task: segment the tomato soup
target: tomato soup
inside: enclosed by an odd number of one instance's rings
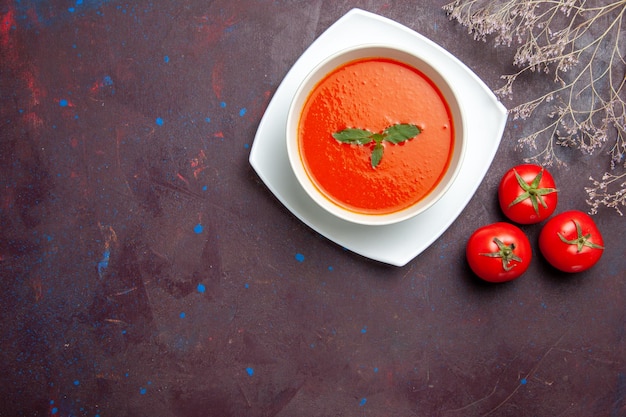
[[[316,85],[305,102],[298,127],[299,152],[307,173],[318,189],[335,204],[355,212],[370,214],[387,214],[408,208],[428,195],[442,179],[450,163],[454,142],[454,125],[449,107],[436,85],[417,69],[391,59],[367,58],[347,63],[334,70]],[[398,144],[383,141],[384,157],[374,169],[370,160],[375,143],[358,145],[339,142],[332,135],[347,128],[364,129],[380,134],[391,125],[402,124],[415,124],[422,130],[416,137]]]

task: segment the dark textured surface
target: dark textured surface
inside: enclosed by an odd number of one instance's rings
[[[469,271],[463,256],[465,240],[476,227],[502,219],[495,192],[500,175],[527,155],[514,148],[519,129],[530,129],[535,121],[508,125],[499,151],[481,187],[455,223],[427,250],[403,268],[382,265],[346,252],[300,223],[274,198],[247,163],[258,122],[284,74],[316,36],[354,6],[400,21],[435,41],[465,62],[492,88],[497,88],[511,54],[476,42],[441,12],[442,1],[130,1],[4,1],[0,6],[0,271],[1,277],[0,416],[304,416],[626,416],[626,381],[624,219],[607,210],[595,216],[608,247],[599,266],[573,277],[554,271],[537,255],[525,277],[506,286],[481,285]],[[606,160],[571,154],[569,166],[553,169],[562,194],[559,209],[587,209],[582,180],[590,173],[600,175]],[[524,227],[534,244],[540,227]]]

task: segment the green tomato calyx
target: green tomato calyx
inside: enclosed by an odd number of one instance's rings
[[[579,253],[586,247],[603,250],[604,247],[590,241],[591,235],[590,233],[583,235],[581,226],[577,221],[572,219],[572,221],[575,225],[577,234],[577,238],[567,240],[561,233],[557,233],[558,236],[563,243],[577,246],[577,252]]]
[[[538,188],[543,175],[544,169],[542,168],[531,183],[527,183],[517,172],[514,168],[513,171],[516,177],[518,183],[524,192],[511,202],[508,207],[511,207],[529,198],[536,214],[539,214],[539,203],[545,209],[547,209],[547,205],[542,196],[558,191],[554,188]]]
[[[502,258],[502,266],[504,270],[508,272],[517,265],[511,261],[522,262],[522,259],[514,253],[515,248],[515,244],[506,245],[502,241],[497,238],[494,238],[493,241],[498,247],[498,251],[489,253],[480,253],[481,257],[482,256],[497,258]]]

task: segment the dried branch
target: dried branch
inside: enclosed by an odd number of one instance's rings
[[[512,63],[520,69],[515,73],[503,75],[504,85],[495,92],[501,97],[512,98],[514,87],[524,74],[536,72],[551,73],[556,86],[550,91],[516,106],[509,111],[514,119],[527,119],[535,115],[548,114],[545,126],[519,139],[517,146],[539,151],[527,160],[544,165],[563,164],[555,152],[556,146],[576,148],[588,155],[608,148],[610,171],[626,169],[626,24],[626,0],[609,2],[578,0],[457,0],[444,6],[450,17],[465,26],[475,39],[485,41],[491,38],[496,46],[518,44]],[[590,199],[591,211],[595,213],[600,205],[613,208],[621,215],[620,206],[625,206],[624,196],[626,185],[619,181],[626,175],[606,172],[601,183],[591,180],[594,186],[585,189]],[[613,192],[599,186],[603,184],[619,187]]]

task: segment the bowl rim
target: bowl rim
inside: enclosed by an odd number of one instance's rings
[[[287,151],[290,166],[299,184],[316,204],[337,218],[353,223],[371,226],[383,226],[401,222],[416,216],[430,208],[442,198],[457,178],[465,156],[467,129],[464,110],[460,103],[454,83],[433,65],[429,63],[427,58],[413,51],[390,44],[382,43],[364,43],[344,48],[329,55],[315,65],[300,82],[290,103],[285,127]],[[432,82],[444,97],[450,109],[455,133],[452,159],[442,179],[432,191],[416,203],[404,209],[384,214],[360,213],[343,207],[333,202],[315,185],[307,172],[299,152],[298,129],[302,107],[307,100],[310,90],[335,69],[344,64],[362,59],[381,57],[401,62],[418,70]],[[414,62],[418,62],[424,67],[417,67],[404,59],[410,59]],[[433,80],[433,74],[439,79]],[[350,57],[351,53],[358,55]],[[380,51],[386,51],[381,55]]]

